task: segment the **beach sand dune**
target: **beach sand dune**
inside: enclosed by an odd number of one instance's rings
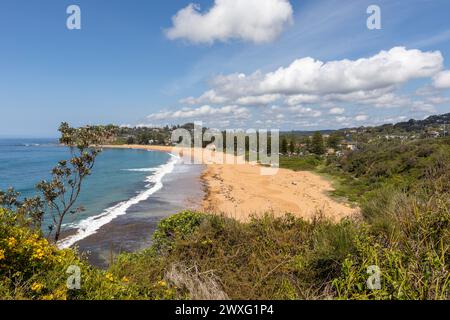
[[[220,214],[245,222],[250,220],[251,216],[259,216],[270,213],[276,216],[281,216],[287,213],[309,220],[319,215],[337,222],[346,217],[357,215],[360,210],[346,203],[334,199],[329,195],[333,188],[331,182],[320,176],[311,172],[296,172],[285,169],[279,169],[276,175],[268,176],[261,175],[261,167],[253,164],[230,165],[224,164],[212,164],[206,163],[205,169],[201,177],[206,189],[206,195],[202,205],[202,210],[209,213]],[[124,145],[122,146],[104,146],[107,147],[141,149],[165,152],[179,153],[171,147],[157,146]]]

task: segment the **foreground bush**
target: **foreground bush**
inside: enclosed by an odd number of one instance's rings
[[[347,258],[342,265],[342,275],[333,282],[339,298],[348,299],[434,299],[450,299],[450,209],[448,196],[438,196],[426,199],[408,196],[400,193],[391,193],[380,197],[385,202],[384,211],[380,211],[373,203],[369,203],[364,209],[365,213],[372,222],[371,229],[354,240],[356,251]],[[369,266],[377,265],[381,273],[381,290],[368,290],[364,283],[368,276],[367,271]]]
[[[58,250],[39,235],[16,224],[13,213],[0,210],[0,297],[4,299],[450,299],[450,208],[448,194],[427,198],[387,190],[376,197],[381,201],[369,200],[362,207],[364,219],[343,221],[336,224],[320,218],[307,222],[289,215],[277,219],[269,215],[244,223],[218,216],[186,211],[161,222],[154,236],[153,247],[137,253],[120,255],[107,272],[90,267],[71,250]],[[82,273],[81,290],[70,290],[66,288],[67,268],[72,265],[80,266]],[[375,265],[380,271],[380,290],[371,290],[368,286],[368,269]]]
[[[131,296],[128,284],[108,273],[93,268],[78,257],[74,250],[59,250],[40,234],[17,222],[17,214],[0,208],[0,299],[47,299],[51,300],[82,299],[111,299],[126,298]],[[67,271],[71,265],[81,269],[81,290],[69,290],[67,284],[68,276]]]
[[[162,283],[170,295],[179,298],[210,299],[227,297],[234,299],[450,299],[450,229],[449,196],[443,195],[428,199],[388,191],[381,208],[370,202],[363,207],[365,221],[354,221],[348,220],[335,224],[319,218],[311,222],[306,222],[288,215],[282,218],[264,217],[245,224],[221,217],[188,212],[172,217],[161,223],[161,230],[157,231],[158,243],[163,239],[164,247],[158,246],[144,252],[121,256],[111,270],[120,277],[127,276],[138,286],[141,293],[148,295],[147,291],[156,281]],[[371,274],[367,272],[376,265],[380,272],[380,290],[371,290],[367,283]]]

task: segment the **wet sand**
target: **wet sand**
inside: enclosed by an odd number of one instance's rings
[[[162,219],[186,209],[199,209],[204,197],[203,184],[199,177],[204,169],[202,165],[192,166],[180,165],[176,165],[173,172],[165,176],[162,181],[164,186],[161,190],[155,193],[148,199],[130,208],[126,215],[120,216],[110,223],[103,226],[97,233],[79,241],[76,245],[81,253],[86,253],[89,261],[92,265],[105,268],[110,264],[112,258],[123,252],[134,252],[151,246],[151,238],[158,224]]]

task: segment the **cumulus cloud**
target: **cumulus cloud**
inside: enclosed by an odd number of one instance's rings
[[[413,101],[411,105],[411,111],[416,112],[423,112],[432,113],[436,112],[436,110],[435,106],[431,103],[424,101]]]
[[[369,115],[361,114],[359,115],[358,115],[354,118],[356,122],[357,121],[360,122],[367,121],[369,117],[367,116]]]
[[[266,94],[268,95],[254,96],[247,96],[241,97],[236,100],[236,103],[240,105],[266,105],[274,102],[278,100],[281,96],[278,94]]]
[[[316,118],[321,116],[322,114],[322,112],[317,110],[315,110],[309,107],[304,107],[300,105],[296,105],[298,106],[292,106],[287,109],[289,112],[294,113],[299,117],[311,117]]]
[[[234,105],[215,108],[208,105],[206,105],[196,108],[183,108],[179,110],[173,111],[168,111],[155,113],[148,116],[147,119],[159,121],[164,120],[181,120],[190,119],[199,120],[205,117],[216,116],[231,116],[236,119],[241,118],[247,118],[249,115],[249,110],[244,107],[234,106]]]
[[[298,94],[300,95],[296,95],[288,96],[285,101],[286,104],[291,106],[299,104],[303,104],[308,103],[308,104],[312,103],[316,103],[320,101],[320,97],[315,95],[314,95]]]
[[[186,101],[191,104],[227,104],[251,106],[256,105],[267,105],[283,99],[285,108],[301,105],[316,106],[321,106],[325,108],[340,107],[340,103],[347,103],[372,106],[376,108],[411,108],[415,110],[426,109],[431,110],[430,106],[423,107],[413,106],[413,98],[395,92],[402,86],[412,80],[420,78],[433,78],[436,86],[445,87],[448,73],[443,71],[443,55],[438,51],[423,51],[401,47],[395,47],[389,50],[380,52],[370,57],[353,60],[344,59],[336,61],[324,62],[308,57],[295,60],[289,65],[267,73],[256,71],[250,74],[238,73],[217,76],[210,83],[210,89],[198,98],[189,97]]]
[[[441,72],[434,77],[434,86],[439,89],[449,89],[450,87],[450,70],[445,71]]]
[[[329,114],[334,115],[341,115],[345,113],[345,109],[344,108],[340,108],[337,107],[333,108],[329,110]]]
[[[214,5],[206,12],[201,12],[200,6],[192,3],[178,12],[172,19],[173,26],[166,31],[166,34],[169,39],[184,39],[194,43],[206,43],[210,44],[216,41],[227,41],[231,39],[236,39],[258,43],[269,42],[273,40],[282,32],[286,25],[291,24],[293,20],[293,10],[289,0],[215,0]]]
[[[432,96],[434,97],[428,97],[425,99],[427,102],[432,104],[435,105],[447,104],[450,103],[450,98],[448,97],[436,96]]]
[[[180,100],[180,103],[185,104],[193,105],[200,104],[208,103],[215,104],[221,104],[226,103],[229,99],[225,97],[217,95],[217,93],[213,90],[209,90],[204,93],[199,97],[198,98],[192,97],[190,97]]]
[[[344,116],[339,116],[341,117],[336,117],[336,118],[335,120],[339,123],[343,123],[348,120],[348,118]]]
[[[395,47],[388,51],[383,51],[369,58],[364,58],[356,60],[344,60],[324,62],[308,57],[296,60],[286,67],[282,67],[275,71],[264,74],[259,71],[249,75],[241,74],[234,74],[217,77],[213,83],[216,91],[223,95],[240,96],[245,93],[255,95],[271,94],[302,95],[343,94],[354,92],[375,90],[402,84],[414,79],[431,77],[437,74],[443,67],[443,55],[439,52],[423,52],[419,50],[409,50],[403,47]]]
[[[423,52],[419,50],[408,50],[403,47],[397,47],[387,51],[383,51],[369,58],[354,60],[345,60],[326,62],[319,61],[308,57],[294,61],[291,65],[285,68],[280,68],[276,71],[266,75],[260,85],[262,90],[270,92],[282,92],[287,94],[304,93],[322,94],[335,93],[346,93],[361,90],[372,90],[404,83],[413,79],[433,76],[443,68],[443,58],[441,52]]]
[[[314,124],[323,127],[330,127],[360,125],[378,123],[387,117],[381,118],[382,113],[392,118],[393,113],[399,116],[405,116],[429,114],[437,111],[436,106],[448,103],[449,98],[441,96],[443,92],[440,88],[446,88],[450,71],[443,71],[443,57],[439,51],[431,51],[409,50],[403,47],[396,47],[366,58],[351,60],[346,59],[337,61],[323,62],[309,57],[296,60],[287,66],[268,72],[257,71],[248,74],[240,73],[220,75],[211,80],[209,89],[197,98],[189,97],[180,102],[193,106],[176,111],[151,115],[150,120],[201,118],[230,120],[234,123],[245,123],[240,121],[259,123],[269,123],[273,125],[295,127],[299,125],[305,126]],[[421,90],[405,93],[402,86],[416,79],[428,78],[427,90]],[[372,108],[385,109],[378,110],[375,118]],[[418,91],[424,91],[421,96]],[[398,108],[394,112],[391,108]]]

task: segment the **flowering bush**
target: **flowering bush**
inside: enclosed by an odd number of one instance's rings
[[[127,284],[128,279],[117,280],[112,274],[93,268],[78,258],[76,252],[70,249],[60,250],[46,239],[38,232],[18,224],[14,212],[0,208],[0,299],[33,299],[54,300],[77,299],[118,299],[131,297],[131,289]],[[81,270],[81,289],[71,290],[65,285],[69,276],[67,271],[70,266],[78,266]]]

